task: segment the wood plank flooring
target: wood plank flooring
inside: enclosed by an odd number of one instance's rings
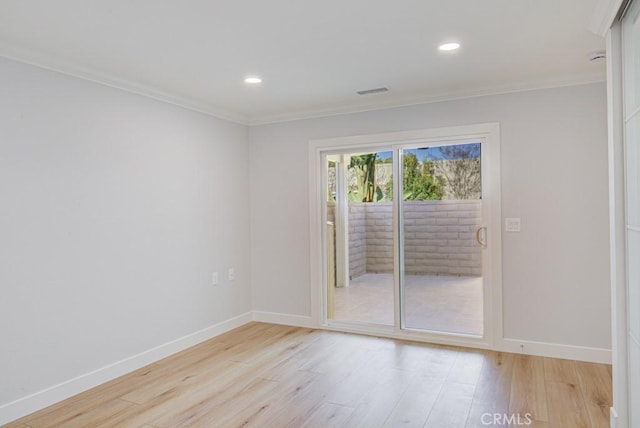
[[[25,428],[66,427],[320,427],[452,427],[518,426],[531,420],[531,424],[519,426],[571,428],[608,426],[611,397],[611,367],[606,365],[433,345],[261,323],[251,323],[242,327],[18,420],[5,426]]]

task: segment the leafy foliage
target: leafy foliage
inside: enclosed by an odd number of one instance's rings
[[[433,164],[430,162],[419,162],[416,155],[412,153],[408,153],[403,158],[403,192],[404,200],[438,200],[442,199],[443,193],[442,183],[433,176]]]
[[[481,199],[481,177],[480,148],[480,144],[470,144],[466,145],[458,145],[446,146],[439,148],[444,161],[437,164],[436,172],[443,180],[448,192],[447,198],[460,200],[471,199]]]
[[[375,176],[377,153],[371,153],[351,157],[350,165],[349,168],[355,168],[358,172],[358,183],[359,183],[357,191],[349,191],[349,197],[352,201],[369,202],[379,201],[383,198],[383,194],[380,188],[375,186]]]
[[[415,154],[411,153],[406,153],[403,159],[403,194],[404,200],[442,200],[444,193],[443,183],[443,178],[434,176],[434,162],[420,162]],[[391,179],[388,185],[389,191],[388,199],[392,199],[392,192],[393,184]]]
[[[481,199],[480,152],[481,148],[479,143],[447,146],[440,146],[430,159],[425,156],[420,160],[414,150],[404,152],[403,161],[403,200]],[[389,201],[393,199],[393,183],[391,173],[391,156],[380,157],[378,152],[352,156],[349,167],[351,179],[348,195],[350,202],[368,202]]]

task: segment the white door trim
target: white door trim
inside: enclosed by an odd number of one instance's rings
[[[591,31],[603,37],[605,37],[612,25],[619,12],[624,0],[599,0],[596,5],[592,18],[590,28]]]
[[[607,86],[608,120],[609,203],[610,270],[612,325],[612,349],[611,353],[612,371],[613,406],[612,415],[619,427],[628,426],[628,373],[627,318],[626,243],[625,194],[625,166],[623,132],[623,103],[622,45],[620,24],[616,23],[607,34]]]
[[[332,326],[326,321],[325,292],[324,287],[326,272],[326,263],[323,251],[325,244],[321,225],[327,220],[323,208],[323,189],[322,154],[329,151],[345,151],[346,147],[351,151],[361,148],[383,147],[419,143],[457,141],[482,140],[486,151],[482,167],[491,174],[483,174],[483,194],[489,195],[486,214],[488,233],[487,239],[491,242],[490,253],[486,258],[489,264],[484,274],[485,281],[490,284],[491,295],[485,300],[485,316],[489,318],[485,324],[485,336],[481,339],[472,336],[430,333],[415,333],[411,331],[392,332],[401,338],[493,349],[501,349],[503,344],[501,227],[500,153],[500,126],[497,122],[472,125],[342,137],[309,141],[309,198],[310,274],[312,318],[317,327],[345,330],[346,326],[341,327],[337,322]],[[371,334],[371,329],[363,326],[362,332]]]

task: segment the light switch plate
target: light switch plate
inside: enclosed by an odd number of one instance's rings
[[[520,232],[521,230],[521,219],[519,218],[506,218],[505,221],[505,228],[506,232]]]

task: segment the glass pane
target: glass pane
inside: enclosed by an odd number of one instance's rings
[[[638,131],[640,128],[640,112],[626,123],[625,130],[626,185],[627,205],[627,224],[635,226],[640,226],[640,152],[639,148],[640,144],[640,135]]]
[[[329,274],[335,276],[335,280],[329,282],[329,318],[343,321],[394,326],[393,238],[392,189],[392,152],[355,153],[336,157],[334,174],[327,174],[329,178],[328,188],[333,190],[334,203],[329,203],[327,218],[333,219],[335,237],[331,245],[329,258],[334,257],[336,269]]]
[[[640,257],[640,233],[636,228],[640,227],[640,43],[640,4],[636,0],[623,21],[624,67],[625,134],[626,181],[627,222],[629,227],[627,231],[627,264],[628,274],[627,283],[628,291],[627,298],[629,325],[629,361],[628,365],[630,426],[640,426],[640,347],[637,340],[640,335],[640,269],[638,265],[638,257]]]
[[[336,235],[335,226],[336,170],[336,161],[325,160],[325,164],[326,172],[325,176],[327,181],[326,186],[327,191],[326,198],[326,219],[327,223],[325,228],[326,252],[325,256],[327,260],[326,264],[327,268],[327,318],[332,319],[335,315],[335,291],[337,274],[336,267],[336,244],[335,239]]]
[[[630,425],[628,426],[635,427],[640,426],[640,364],[635,363],[640,361],[640,347],[636,341],[629,341],[629,360],[634,363],[629,364],[629,398],[630,420]]]
[[[636,77],[640,76],[640,43],[637,41],[640,40],[640,8],[636,3],[629,12],[625,20],[623,28],[624,58],[624,72],[626,77],[624,82],[625,88],[625,106],[627,118],[640,107],[640,80]]]
[[[640,232],[629,230],[628,233],[628,288],[629,310],[629,329],[631,334],[635,337],[640,337],[640,310],[636,309],[640,307],[640,266],[637,262],[640,258]]]
[[[472,143],[441,146],[418,147],[403,150],[402,161],[403,184],[402,188],[401,225],[403,237],[403,272],[402,279],[404,328],[458,333],[482,336],[483,332],[483,309],[482,246],[476,241],[476,231],[482,224],[481,143]]]

